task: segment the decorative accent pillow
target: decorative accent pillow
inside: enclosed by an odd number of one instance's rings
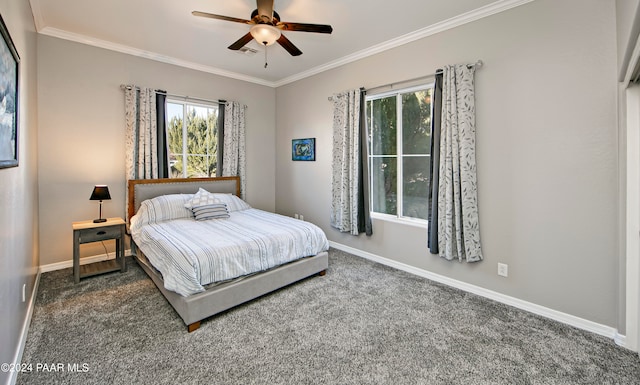
[[[252,207],[240,198],[232,194],[214,193],[214,197],[219,200],[218,201],[226,204],[228,208],[229,212],[239,211],[249,209]]]
[[[131,220],[131,225],[141,226],[146,224],[159,222],[173,219],[190,218],[194,217],[190,209],[185,208],[185,203],[192,199],[193,194],[169,194],[146,200],[142,202],[136,214]]]
[[[215,195],[207,191],[202,188],[199,188],[199,191],[195,194],[191,200],[183,206],[187,208],[192,208],[196,206],[200,206],[215,203],[219,203],[220,201],[216,199]]]
[[[205,220],[215,219],[228,218],[230,217],[229,212],[225,203],[213,203],[197,206],[191,207],[196,220],[200,221]]]

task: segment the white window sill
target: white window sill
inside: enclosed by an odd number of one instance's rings
[[[396,216],[372,212],[370,214],[372,219],[385,221],[395,223],[417,227],[428,229],[428,221],[419,219],[407,218],[400,218]]]

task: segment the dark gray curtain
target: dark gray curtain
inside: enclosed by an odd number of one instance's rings
[[[436,72],[433,96],[431,127],[431,145],[429,189],[428,220],[428,245],[430,253],[435,254],[439,254],[438,243],[438,200],[439,178],[440,152],[441,119],[442,105],[442,89],[443,79],[442,70]]]
[[[166,91],[158,90],[156,92],[156,112],[157,120],[156,118],[157,126],[157,151],[158,173],[158,178],[170,178],[169,170],[168,147],[166,125],[167,121],[166,110]]]
[[[360,88],[360,115],[359,128],[360,132],[359,139],[360,156],[358,190],[358,233],[364,232],[368,236],[372,235],[372,225],[370,213],[370,201],[368,160],[368,132],[366,122],[366,100],[365,102],[366,91]]]
[[[217,124],[218,131],[217,136],[218,140],[217,147],[217,158],[216,173],[216,177],[221,177],[222,175],[224,154],[224,126],[225,110],[226,100],[220,100],[219,104]]]

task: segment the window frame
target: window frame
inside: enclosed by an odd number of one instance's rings
[[[219,103],[215,103],[213,102],[209,103],[202,101],[193,101],[184,99],[167,97],[165,101],[165,105],[172,104],[177,104],[182,105],[182,155],[181,153],[183,169],[181,175],[174,178],[190,178],[187,173],[188,170],[187,163],[189,155],[196,156],[208,156],[208,154],[188,154],[186,151],[188,142],[187,127],[187,120],[185,119],[189,106],[211,109],[217,109],[217,116],[219,119],[220,113],[220,107]],[[169,134],[168,129],[165,132],[167,144],[169,142]],[[165,115],[165,123],[168,128],[169,117]],[[217,157],[217,153],[213,155]]]
[[[403,140],[402,97],[403,94],[421,91],[425,91],[431,89],[431,96],[433,99],[433,92],[435,85],[435,78],[429,82],[394,90],[377,93],[365,96],[365,109],[368,106],[368,102],[395,96],[396,98],[396,155],[374,155],[370,152],[373,145],[373,131],[367,126],[368,144],[369,148],[367,161],[369,172],[368,178],[370,202],[373,202],[373,176],[372,171],[374,158],[391,157],[396,160],[396,192],[397,198],[395,215],[373,211],[372,205],[370,208],[370,214],[371,218],[425,228],[428,228],[428,219],[410,217],[402,215],[404,200],[404,188],[403,184],[404,180],[403,159],[410,157],[425,157],[430,159],[431,154],[404,154]],[[369,113],[368,120],[373,122],[373,111],[365,111]],[[431,119],[433,116],[433,101],[430,107],[430,111]]]

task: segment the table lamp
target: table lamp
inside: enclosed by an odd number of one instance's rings
[[[111,199],[109,191],[107,185],[96,185],[91,195],[90,200],[99,200],[100,204],[99,218],[92,221],[95,223],[99,223],[106,222],[107,219],[102,218],[102,201]]]

